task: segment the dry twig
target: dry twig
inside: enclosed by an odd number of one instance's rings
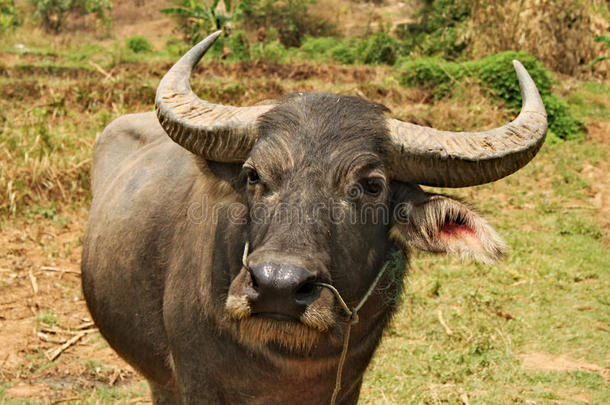
[[[42,332],[37,332],[37,337],[41,340],[48,343],[61,344],[65,342],[65,340],[54,339],[49,337],[49,336]]]
[[[50,404],[54,405],[67,402],[74,401],[81,399],[80,397],[68,397],[66,398],[60,399],[53,402]]]
[[[56,328],[48,328],[44,327],[39,330],[44,333],[59,334],[63,334],[76,335],[84,332],[85,333],[92,333],[97,331],[97,329],[96,328],[86,329],[83,327],[86,325],[80,325],[79,327],[73,328],[71,328],[75,330],[65,329],[60,327]]]
[[[55,272],[64,273],[79,274],[80,276],[80,272],[78,271],[71,270],[58,268],[54,267],[46,266],[41,266],[40,269],[42,271]]]
[[[92,321],[88,321],[90,322],[86,322],[74,328],[76,330],[81,330],[88,329],[93,326],[94,326],[94,322]]]
[[[10,355],[10,353],[7,353],[6,355],[0,364],[0,373],[4,374],[2,372],[2,370]]]
[[[114,385],[120,376],[120,371],[119,369],[115,369],[111,378],[109,382],[109,386],[114,386]]]
[[[470,402],[467,394],[465,393],[467,392],[462,392],[460,396],[461,402],[462,400],[463,405],[470,405]]]
[[[92,61],[89,61],[90,64],[97,70],[105,76],[105,80],[108,80],[112,78],[112,75],[97,64]]]
[[[87,331],[83,331],[69,339],[63,344],[59,347],[49,351],[45,353],[46,357],[51,361],[55,360],[58,357],[66,350],[70,347],[75,344],[87,334]]]
[[[35,295],[38,293],[38,288],[37,281],[31,269],[31,267],[28,273],[29,277],[32,287],[33,291]]]
[[[448,336],[453,336],[454,333],[453,332],[446,323],[443,317],[442,311],[440,307],[438,310],[438,318],[440,323],[443,327]]]

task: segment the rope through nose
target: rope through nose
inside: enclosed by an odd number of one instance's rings
[[[252,273],[252,271],[247,263],[247,257],[249,253],[249,243],[247,240],[245,243],[244,251],[242,257],[242,264],[245,269],[250,273]]]
[[[335,405],[339,393],[341,389],[342,374],[347,354],[351,332],[351,326],[359,322],[358,312],[368,299],[376,287],[379,281],[385,272],[390,262],[386,261],[384,265],[375,278],[367,291],[361,300],[351,311],[348,306],[337,289],[331,284],[319,282],[314,284],[327,288],[333,293],[348,316],[348,322],[344,338],[342,351],[337,370],[335,386],[331,399],[330,405]]]

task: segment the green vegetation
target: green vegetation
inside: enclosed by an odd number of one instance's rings
[[[216,57],[232,61],[265,60],[273,62],[288,62],[298,60],[316,61],[320,63],[335,62],[346,64],[383,64],[394,65],[397,60],[401,83],[426,88],[437,98],[454,91],[462,79],[483,83],[491,95],[516,110],[520,107],[520,93],[511,62],[513,58],[521,60],[529,70],[540,89],[549,117],[550,130],[548,138],[551,142],[583,138],[582,122],[576,119],[568,102],[550,91],[553,84],[550,73],[539,60],[525,52],[507,51],[489,55],[473,61],[455,62],[449,59],[463,58],[468,42],[466,36],[462,35],[475,7],[483,7],[482,3],[471,4],[463,1],[434,0],[420,10],[418,23],[403,24],[396,30],[397,38],[385,30],[382,24],[377,31],[360,37],[339,38],[335,36],[318,37],[329,25],[320,20],[317,26],[308,19],[307,9],[311,2],[250,0],[241,2],[234,8],[239,11],[233,20],[247,30],[239,29],[219,40],[210,53]],[[258,28],[267,30],[258,33],[255,42],[249,32]],[[282,46],[298,46],[298,50],[284,50]],[[427,58],[407,56],[412,54],[436,56]]]
[[[475,60],[455,61],[464,58],[472,37],[465,34],[474,12],[499,13],[497,6],[480,1],[475,2],[440,0],[427,1],[419,12],[419,22],[399,25],[393,37],[381,23],[377,31],[367,30],[362,37],[339,38],[335,36],[319,36],[332,30],[332,25],[322,19],[314,19],[307,11],[313,1],[243,0],[235,4],[225,4],[226,10],[233,10],[230,16],[216,15],[217,0],[209,6],[195,0],[180,0],[186,7],[161,10],[182,15],[182,28],[189,32],[187,38],[200,40],[205,32],[223,27],[225,22],[232,20],[240,29],[229,32],[216,43],[210,54],[215,57],[231,61],[265,60],[272,62],[288,62],[298,60],[316,61],[320,63],[337,62],[342,64],[397,65],[401,84],[426,88],[437,98],[444,97],[463,84],[462,80],[481,82],[489,91],[490,95],[514,110],[519,110],[521,98],[511,61],[516,58],[525,64],[540,90],[549,116],[549,142],[558,142],[562,140],[584,138],[583,123],[575,117],[568,102],[556,94],[551,94],[552,81],[551,74],[537,58],[526,52],[505,51],[491,54]],[[600,56],[590,64],[601,62],[606,57]],[[282,45],[286,47],[298,47],[297,51],[282,49]],[[248,32],[257,31],[256,39]],[[605,36],[599,36],[598,41],[604,42]]]
[[[59,320],[58,316],[55,312],[51,310],[52,311],[45,311],[41,312],[36,316],[37,320],[41,325],[42,326],[49,327],[53,327],[57,325]]]
[[[405,23],[398,26],[396,30],[397,36],[404,41],[403,48],[405,55],[414,51],[421,55],[428,56],[440,56],[450,59],[454,59],[461,56],[468,44],[468,40],[463,34],[467,22],[472,11],[470,2],[459,0],[433,0],[426,3],[419,13],[419,21],[415,23]]]
[[[610,110],[607,104],[608,97],[607,96],[610,92],[610,87],[602,83],[587,81],[581,83],[578,87],[571,92],[568,97],[568,101],[571,109],[579,120],[583,121],[589,119],[607,120],[610,115]]]
[[[226,24],[242,13],[241,2],[233,9],[231,0],[222,0],[227,14],[221,13],[218,9],[221,0],[213,0],[211,4],[196,0],[174,0],[176,6],[159,10],[164,13],[175,16],[178,26],[182,33],[185,40],[191,44],[195,44],[202,40],[209,33],[224,28]]]
[[[610,36],[608,35],[602,35],[595,38],[595,42],[603,43],[606,47],[610,47]],[[597,57],[589,63],[589,66],[592,66],[605,60],[610,58],[610,55],[605,54],[601,56]]]
[[[150,52],[153,48],[151,44],[145,37],[137,35],[139,36],[130,37],[126,39],[126,45],[132,52],[137,53]]]
[[[312,16],[309,12],[310,5],[317,0],[241,0],[240,6],[243,10],[243,25],[250,30],[258,30],[262,27],[265,31],[264,37],[272,41],[279,40],[285,47],[300,47],[304,36],[321,36],[333,33],[333,25],[328,21]]]
[[[334,61],[345,64],[353,64],[358,63],[362,64],[379,65],[384,64],[393,65],[400,54],[400,50],[399,41],[384,31],[378,31],[370,36],[361,38],[351,37],[344,39],[340,39],[333,37],[306,37],[298,52],[293,54],[305,53],[299,58],[304,59],[320,61]]]
[[[397,40],[383,31],[379,31],[362,40],[358,46],[356,51],[361,61],[365,64],[386,64],[393,65],[398,57],[398,53],[399,45]]]
[[[554,141],[569,139],[582,139],[582,123],[577,120],[570,111],[568,103],[560,97],[550,92],[553,83],[551,74],[537,59],[525,52],[516,52],[510,51],[491,55],[477,60],[461,63],[448,61],[433,57],[402,60],[400,68],[400,80],[402,84],[413,86],[419,86],[429,90],[437,97],[445,97],[454,90],[456,86],[463,86],[463,79],[469,82],[476,80],[488,89],[490,95],[505,102],[508,106],[518,110],[521,105],[521,95],[518,82],[511,61],[518,60],[522,62],[536,83],[546,108],[548,116],[550,133],[548,138]]]
[[[83,15],[88,14],[94,14],[104,25],[108,26],[112,22],[108,16],[108,12],[112,7],[112,2],[109,0],[27,0],[35,9],[35,16],[39,18],[45,28],[51,31],[56,32],[60,31],[64,24],[67,16],[71,13]]]
[[[0,0],[0,32],[6,31],[15,27],[21,24],[21,13],[15,5],[14,0]]]
[[[187,42],[194,44],[198,42],[211,32],[222,29],[230,36],[233,26],[229,26],[229,22],[234,22],[237,27],[254,31],[262,29],[259,34],[261,42],[266,38],[271,41],[278,40],[286,47],[298,47],[306,35],[316,35],[332,33],[332,26],[329,22],[312,17],[308,11],[314,0],[299,1],[293,0],[241,0],[234,2],[230,0],[222,0],[226,14],[218,11],[220,0],[213,0],[210,5],[203,1],[193,0],[175,0],[178,6],[162,9],[161,12],[176,16],[176,21]]]

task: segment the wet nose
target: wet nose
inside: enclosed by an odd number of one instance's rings
[[[314,284],[316,277],[305,268],[290,264],[279,264],[268,262],[263,262],[250,266],[254,293],[249,296],[253,314],[279,319],[298,319],[309,305],[315,301],[320,295],[320,287]]]

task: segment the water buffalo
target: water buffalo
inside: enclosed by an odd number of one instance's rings
[[[156,113],[130,114],[113,121],[99,137],[95,147],[92,174],[93,197],[82,257],[82,282],[87,304],[97,326],[110,345],[149,381],[154,403],[213,404],[329,404],[334,391],[340,404],[356,404],[364,372],[395,309],[401,290],[405,263],[411,246],[428,251],[453,253],[489,263],[501,256],[505,244],[485,219],[457,200],[423,191],[419,185],[463,187],[491,182],[513,173],[533,158],[543,143],[547,127],[545,110],[533,81],[520,63],[514,62],[523,95],[523,108],[518,117],[507,125],[485,132],[453,133],[405,123],[387,116],[385,106],[356,97],[318,93],[295,93],[266,104],[244,107],[217,105],[199,99],[190,88],[191,71],[217,37],[215,33],[187,52],[162,79],[156,94]],[[334,386],[346,334],[348,346],[339,391]],[[348,312],[359,304],[374,282],[379,282],[358,311],[359,322]]]

